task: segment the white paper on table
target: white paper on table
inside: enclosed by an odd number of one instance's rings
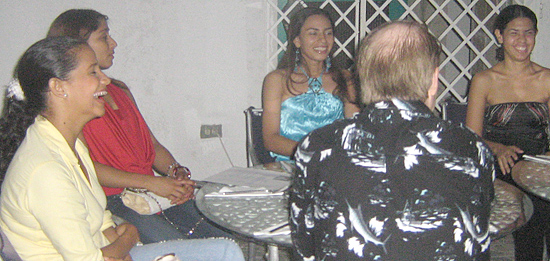
[[[523,158],[526,160],[539,163],[546,164],[550,164],[550,158],[549,158],[545,155],[539,155],[535,156],[523,155]]]
[[[232,167],[205,179],[205,181],[225,184],[239,186],[246,186],[254,188],[264,188],[269,191],[272,192],[283,190],[289,186],[291,177],[289,173],[274,171],[260,169],[237,167]]]
[[[285,193],[282,191],[272,192],[263,187],[258,188],[254,188],[247,186],[224,186],[219,191],[206,194],[205,197],[252,197],[257,196],[255,197],[272,196],[281,196]]]

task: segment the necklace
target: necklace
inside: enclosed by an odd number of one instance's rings
[[[308,88],[312,90],[314,94],[319,94],[322,88],[322,76],[324,72],[325,71],[322,71],[319,77],[315,78],[310,77],[305,71],[303,68],[304,67],[300,67],[301,70],[307,78],[308,80]]]

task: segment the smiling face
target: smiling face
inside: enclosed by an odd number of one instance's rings
[[[63,82],[65,86],[66,98],[70,105],[70,107],[81,119],[90,120],[97,117],[103,116],[105,112],[104,106],[104,102],[101,97],[107,94],[106,89],[106,85],[110,83],[110,79],[101,71],[93,50],[89,46],[84,46],[79,50],[77,55],[78,63],[77,67],[69,73],[69,78]]]
[[[333,29],[328,18],[323,15],[313,15],[308,17],[302,27],[299,35],[292,42],[300,49],[302,57],[307,63],[324,61],[328,56],[333,47],[334,41]]]
[[[110,68],[113,64],[114,54],[114,50],[117,45],[116,41],[110,36],[109,32],[109,28],[105,20],[101,20],[100,24],[97,30],[91,33],[87,41],[90,46],[94,51],[97,57],[98,62],[101,69],[106,69]]]
[[[508,23],[506,27],[502,32],[499,29],[495,30],[495,34],[499,43],[503,46],[504,49],[505,59],[511,59],[517,61],[524,61],[530,59],[530,55],[534,48],[535,44],[535,39],[537,32],[531,20],[525,17],[518,17]]]

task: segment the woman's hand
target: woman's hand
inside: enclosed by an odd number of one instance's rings
[[[115,230],[119,237],[129,238],[127,239],[133,240],[132,244],[135,245],[140,241],[138,229],[133,225],[129,223],[123,223],[117,226],[116,226]]]
[[[515,163],[519,158],[519,154],[525,152],[519,148],[515,146],[508,146],[501,144],[497,143],[493,143],[491,147],[493,152],[497,157],[500,168],[503,174],[507,174],[511,172],[511,170]]]
[[[171,200],[173,204],[182,204],[193,197],[194,188],[195,182],[187,179],[178,179],[166,177],[153,177],[151,181],[148,184],[147,189],[160,196],[165,197]]]
[[[194,199],[194,193],[196,184],[195,182],[191,180],[191,174],[188,168],[182,167],[178,167],[180,168],[177,168],[175,173],[174,175],[176,180],[183,181],[187,182],[184,186],[184,188],[187,192],[185,198],[190,199]]]
[[[100,249],[106,261],[121,261],[119,260],[127,261],[131,261],[132,259],[129,253],[132,248],[140,241],[139,234],[137,228],[133,225],[129,223],[123,223],[115,227],[111,227],[103,231],[103,233],[108,239],[112,243]]]
[[[125,236],[131,239],[134,239],[136,244],[140,241],[139,234],[137,228],[129,223],[122,223],[115,228],[116,233],[121,237]],[[128,254],[121,260],[126,261],[132,261],[130,254]]]
[[[183,196],[179,198],[173,197],[168,197],[171,201],[172,204],[179,205],[184,203],[190,199],[194,199],[196,195],[194,195],[196,183],[193,181],[186,178],[182,180],[179,180],[185,182],[184,186],[183,184],[183,189],[186,191]]]

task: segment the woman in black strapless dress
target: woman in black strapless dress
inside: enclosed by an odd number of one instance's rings
[[[549,144],[548,128],[549,122],[549,108],[547,103],[535,102],[510,102],[491,105],[486,108],[484,117],[483,138],[487,140],[507,146],[515,146],[524,151],[520,154],[535,155],[545,154],[548,150]],[[497,177],[512,183],[510,175],[497,170]]]
[[[483,137],[497,158],[497,177],[515,185],[511,177],[510,172],[515,163],[519,160],[523,154],[536,155],[548,152],[549,140],[548,130],[549,120],[550,85],[550,70],[531,61],[530,56],[535,44],[535,39],[537,32],[537,19],[534,13],[525,6],[511,5],[502,10],[495,20],[494,35],[501,46],[497,51],[497,58],[499,62],[491,68],[476,74],[472,80],[468,101],[468,108],[466,125],[479,135]],[[528,193],[534,205],[534,213],[530,220],[521,228],[514,232],[516,260],[543,260],[544,238],[550,239],[550,202]],[[550,240],[546,240],[548,249],[550,249]],[[518,199],[523,196],[518,194]]]

